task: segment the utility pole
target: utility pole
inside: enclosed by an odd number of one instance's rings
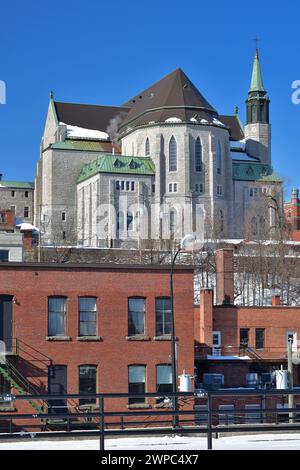
[[[292,354],[293,338],[289,337],[291,338],[288,338],[288,346],[287,344],[288,352],[288,362],[289,382],[289,390],[293,390],[293,367]],[[294,395],[290,394],[288,396],[288,408],[294,408]],[[294,414],[293,412],[289,412],[289,421],[291,424],[294,420]]]

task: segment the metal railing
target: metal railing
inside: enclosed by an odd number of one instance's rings
[[[252,359],[260,360],[271,359],[276,359],[287,360],[287,352],[286,348],[276,347],[266,347],[262,349],[256,349],[252,347],[246,345],[234,346],[219,346],[212,347],[204,345],[195,345],[195,355],[197,359],[206,359],[208,355],[217,358],[221,356],[228,356],[243,357],[248,356]]]
[[[9,430],[0,434],[0,441],[9,438],[40,437],[95,436],[99,436],[99,450],[105,450],[105,437],[112,436],[186,434],[204,434],[207,438],[207,449],[213,449],[213,435],[219,433],[285,431],[300,431],[300,410],[297,406],[292,408],[279,408],[274,406],[277,399],[277,404],[285,403],[288,395],[298,396],[300,401],[300,387],[292,390],[262,390],[246,389],[242,390],[226,389],[200,391],[185,393],[180,392],[167,394],[165,407],[156,409],[157,400],[163,398],[156,393],[133,394],[119,393],[89,395],[79,394],[18,396],[12,397],[16,405],[20,401],[28,399],[33,400],[52,401],[49,405],[49,413],[40,414],[0,413],[0,425],[4,420]],[[238,405],[238,399],[242,398],[244,403],[246,397],[252,398],[251,404],[255,404],[253,398],[262,405],[259,409],[231,408],[221,410],[216,408],[216,401],[221,398],[223,404],[225,399],[231,398]],[[79,402],[80,399],[96,401],[89,411],[81,412],[79,406],[71,411],[67,404],[69,399]],[[149,409],[128,410],[128,399],[134,397],[138,399],[142,398],[152,407]],[[175,411],[169,407],[174,395],[178,399],[179,409]],[[52,405],[56,400],[62,403],[60,412],[56,414],[51,414],[51,408],[58,410],[58,406]],[[205,403],[205,409],[201,410],[194,406],[198,403]],[[172,417],[178,416],[178,426],[174,427]],[[50,420],[57,417],[57,423],[53,425]],[[285,416],[285,423],[281,422],[283,412]],[[272,404],[267,406],[270,399]],[[116,410],[117,405],[122,408]]]

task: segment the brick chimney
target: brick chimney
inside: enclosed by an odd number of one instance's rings
[[[272,306],[280,306],[281,304],[281,299],[280,295],[273,295],[272,298]]]
[[[197,309],[196,313],[195,334],[195,340],[200,343],[212,346],[213,315],[213,289],[200,289],[200,305]]]
[[[233,249],[227,248],[229,249],[220,249],[216,251],[216,283],[217,305],[232,305],[234,302],[234,253]]]

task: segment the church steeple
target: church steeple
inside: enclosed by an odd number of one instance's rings
[[[262,123],[269,124],[269,104],[270,102],[263,84],[261,68],[259,58],[258,48],[256,48],[255,53],[253,66],[252,73],[251,83],[246,102],[247,108],[247,124],[258,123]]]

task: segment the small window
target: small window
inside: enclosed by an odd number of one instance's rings
[[[265,329],[261,328],[256,328],[255,333],[256,350],[257,349],[264,349],[265,347]]]
[[[28,218],[29,216],[29,207],[25,206],[24,209],[24,218]]]
[[[135,181],[131,181],[131,191],[135,191]]]
[[[6,213],[0,213],[0,223],[2,224],[6,224],[7,222],[7,217]]]
[[[130,189],[130,182],[128,181],[126,181],[126,191],[129,191]]]
[[[152,192],[155,193],[155,185],[153,182],[152,187]]]
[[[125,188],[125,181],[121,181],[121,190],[123,191]]]
[[[79,300],[79,336],[97,336],[97,299],[93,297],[80,297]]]
[[[27,191],[25,191],[25,198],[28,198],[29,196],[29,192]]]
[[[66,240],[66,233],[64,230],[62,233],[62,239],[65,240]]]
[[[174,183],[174,192],[177,192],[177,183]]]
[[[15,213],[16,211],[16,206],[12,206],[11,205],[10,210]]]
[[[15,197],[15,192],[13,189],[11,192],[11,197],[15,198],[13,197]]]
[[[158,393],[165,395],[157,400],[157,403],[161,402],[165,399],[167,394],[173,391],[172,380],[172,366],[170,365],[157,365],[156,368],[156,389]]]
[[[97,393],[97,366],[89,366],[85,365],[79,367],[79,394],[83,394],[94,395]],[[96,404],[96,398],[80,398],[79,403],[81,405]]]
[[[145,333],[145,298],[128,298],[128,336],[142,335],[146,334]]]
[[[217,146],[217,174],[221,175],[222,171],[222,152],[221,145],[220,141],[218,141]]]
[[[62,212],[62,221],[66,221],[66,213],[64,212]]]
[[[247,328],[241,328],[240,331],[240,347],[243,348],[247,348],[249,345],[249,329]]]
[[[150,144],[148,136],[145,143],[145,155],[148,156],[150,155]]]
[[[8,262],[9,260],[9,250],[0,250],[0,262]]]
[[[172,330],[171,306],[171,301],[169,297],[165,298],[156,298],[156,336],[170,335]]]
[[[120,182],[118,179],[116,182],[116,190],[119,191],[120,189]]]
[[[217,196],[222,196],[223,192],[223,187],[221,185],[217,185]]]
[[[176,223],[177,225],[176,216],[176,212],[173,210],[171,210],[170,213],[169,218],[170,216],[169,223],[169,228],[171,237],[173,237],[175,235],[176,229]]]
[[[173,187],[172,183],[169,183],[169,192],[171,193],[173,191]]]
[[[50,297],[48,300],[48,336],[66,336],[66,298],[62,297]]]
[[[130,365],[128,368],[128,393],[131,394],[137,393],[137,394],[141,393],[145,393],[146,385],[146,366],[142,365]],[[145,397],[136,397],[132,396],[134,397],[129,397],[128,402],[130,404],[136,404],[145,403]]]

